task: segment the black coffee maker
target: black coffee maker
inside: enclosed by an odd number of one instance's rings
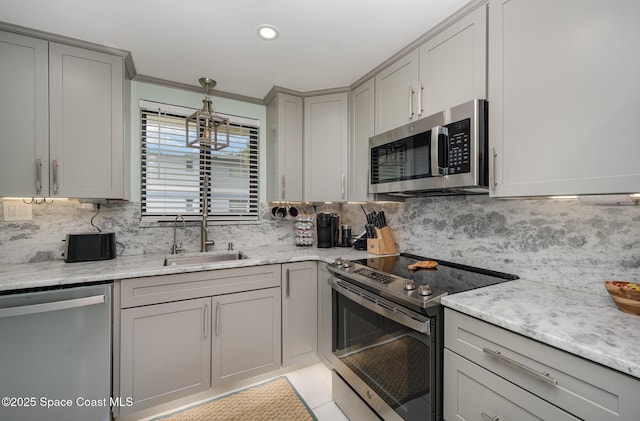
[[[316,222],[317,228],[317,248],[329,248],[337,246],[339,241],[340,218],[338,214],[326,212],[317,213],[317,218]]]

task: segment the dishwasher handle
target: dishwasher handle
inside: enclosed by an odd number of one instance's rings
[[[21,306],[12,307],[0,309],[0,318],[33,314],[82,307],[98,304],[102,304],[106,301],[105,294],[59,301],[57,301]]]

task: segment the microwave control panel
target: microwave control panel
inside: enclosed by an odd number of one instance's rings
[[[449,135],[448,174],[456,174],[467,173],[471,171],[471,158],[470,129],[471,120],[469,119],[464,120],[446,125]]]

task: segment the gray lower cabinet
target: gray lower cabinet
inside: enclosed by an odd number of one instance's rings
[[[445,406],[445,419],[450,420],[496,420],[531,421],[543,419],[557,421],[578,419],[528,392],[517,387],[502,378],[446,349],[444,353],[444,378],[446,379],[444,392]]]
[[[444,408],[444,417],[448,420],[526,420],[530,419],[616,421],[637,419],[640,409],[640,380],[520,335],[447,308],[445,314]]]
[[[114,335],[120,341],[114,340],[114,371],[120,375],[114,383],[114,395],[133,399],[133,406],[121,406],[115,416],[126,415],[199,392],[279,369],[281,364],[281,265],[265,265],[260,266],[128,279],[117,282],[115,289],[120,310],[115,319]]]
[[[120,372],[121,396],[132,397],[134,406],[121,408],[122,413],[135,411],[205,390],[210,387],[211,338],[209,330],[210,320],[211,297],[125,309],[121,311],[121,367]]]
[[[282,265],[283,286],[282,291],[282,363],[284,367],[317,361],[317,310],[318,306],[317,293],[317,262],[310,261],[306,262],[291,263]]]
[[[328,271],[326,263],[318,263],[318,301],[319,305],[318,318],[318,330],[319,356],[329,367],[333,366],[331,362],[334,357],[332,351],[332,289],[328,282],[331,275]]]
[[[280,324],[281,314],[280,287],[218,296],[212,298],[213,321],[212,348],[212,386],[216,387],[242,379],[276,370],[280,367],[281,355],[281,329]]]

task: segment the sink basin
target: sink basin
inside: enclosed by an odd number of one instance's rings
[[[249,258],[241,252],[228,252],[226,253],[207,254],[192,256],[181,256],[177,255],[175,256],[165,257],[164,266],[189,265],[194,265],[199,264],[237,260]]]

